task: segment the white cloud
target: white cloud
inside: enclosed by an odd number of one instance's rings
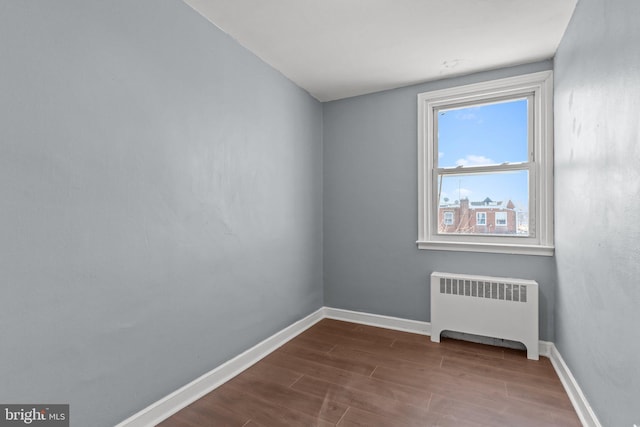
[[[443,191],[440,196],[441,200],[444,200],[445,197],[448,198],[451,203],[452,201],[467,198],[473,193],[470,189],[464,188],[455,188],[449,192],[445,192]]]
[[[466,121],[474,121],[478,124],[482,124],[483,122],[482,116],[475,113],[481,107],[472,107],[464,109],[458,111],[455,116],[457,120]]]
[[[443,157],[443,156],[446,154],[442,152],[438,152],[438,157],[439,159]]]
[[[472,113],[461,113],[457,115],[456,118],[460,120],[476,120],[477,118],[476,114]]]
[[[472,193],[472,191],[468,189],[464,188],[460,188],[459,191],[459,197],[462,198],[468,198]]]
[[[459,159],[455,162],[457,166],[478,166],[494,164],[496,163],[493,160],[484,156],[472,155],[468,155],[464,158]]]

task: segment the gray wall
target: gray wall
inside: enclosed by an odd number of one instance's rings
[[[322,108],[318,102],[236,43],[179,0],[101,1],[1,1],[0,6],[0,282],[0,403],[70,403],[72,426],[111,426],[323,305],[322,301],[321,196],[322,174]]]
[[[324,259],[325,305],[335,307],[425,321],[430,321],[429,273],[436,271],[516,277],[538,280],[540,287],[540,339],[553,340],[553,322],[555,287],[555,263],[552,257],[525,256],[418,250],[415,243],[417,239],[417,94],[425,91],[550,69],[551,62],[541,62],[392,90],[323,104],[324,122]]]
[[[640,166],[640,47],[640,3],[636,0],[580,0],[558,51],[555,62],[555,87],[556,259],[557,263],[556,344],[604,426],[630,426],[634,423],[640,425],[640,285]]]

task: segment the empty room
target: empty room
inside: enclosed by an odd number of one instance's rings
[[[318,2],[303,0],[0,0],[0,425],[97,427],[300,426],[545,426],[640,427],[640,3],[636,0],[333,0]]]

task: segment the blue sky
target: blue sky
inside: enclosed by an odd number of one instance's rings
[[[527,112],[527,99],[456,109],[441,110],[438,114],[438,167],[448,167],[486,165],[493,164],[526,162],[528,149]],[[443,180],[441,199],[448,198],[452,201],[467,197],[472,201],[480,201],[488,197],[495,201],[511,199],[520,208],[526,210],[528,205],[528,173],[524,171],[507,173],[480,175],[466,175],[448,176]]]

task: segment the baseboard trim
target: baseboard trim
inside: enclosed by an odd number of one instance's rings
[[[573,375],[566,364],[560,353],[554,344],[550,342],[550,360],[564,387],[573,405],[580,420],[584,427],[602,427],[602,426]]]
[[[145,427],[154,426],[167,418],[210,392],[248,368],[305,330],[324,318],[324,307],[296,322],[221,365],[208,372],[158,401],[154,403],[115,426],[117,427]]]
[[[324,307],[325,318],[347,321],[362,324],[413,333],[430,336],[431,332],[431,324],[428,322],[405,319],[394,317],[334,308]]]
[[[418,321],[394,317],[334,308],[325,307],[325,317],[338,320],[341,320],[389,329],[397,330],[431,336],[431,326],[430,322]],[[547,357],[550,357],[553,342],[539,341],[539,355]]]
[[[120,423],[114,427],[145,427],[154,426],[228,381],[324,318],[339,320],[430,336],[431,332],[431,324],[427,322],[327,307],[322,307],[309,315],[280,331],[251,348],[135,414]],[[553,342],[539,341],[539,354],[549,358],[567,393],[584,427],[602,427],[579,386]]]
[[[554,346],[552,342],[543,341],[539,341],[539,354],[540,356],[544,356],[548,358],[551,358],[551,353],[553,346]]]

